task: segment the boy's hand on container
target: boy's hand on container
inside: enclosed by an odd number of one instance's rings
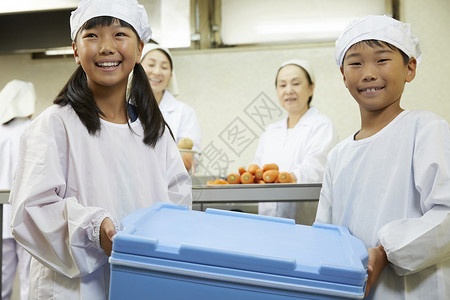
[[[389,262],[387,258],[386,254],[382,245],[374,248],[368,248],[369,259],[367,267],[368,273],[368,278],[366,286],[365,295],[366,297],[369,293],[371,288],[375,283],[377,281],[383,270],[388,264]]]
[[[107,256],[111,256],[112,247],[112,243],[113,237],[116,233],[115,226],[111,219],[107,218],[105,218],[102,222],[100,228],[100,243],[101,247],[104,251]]]

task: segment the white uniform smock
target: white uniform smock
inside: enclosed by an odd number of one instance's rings
[[[3,300],[10,299],[12,291],[15,274],[17,269],[19,270],[20,284],[20,299],[28,299],[28,281],[30,262],[31,257],[21,246],[16,243],[12,236],[10,227],[11,219],[11,204],[3,204],[2,235],[3,239],[2,256],[2,286],[1,295]],[[6,124],[0,125],[0,189],[9,190],[11,187],[18,159],[19,140],[22,133],[32,120],[25,118],[15,118]]]
[[[29,124],[31,120],[27,118],[16,118],[8,123],[0,126],[0,159],[1,163],[0,172],[0,189],[5,190],[10,190],[14,175],[17,163],[20,136],[25,129]],[[13,238],[10,228],[11,208],[10,204],[4,204],[3,209],[3,238]]]
[[[53,105],[36,118],[22,135],[20,147],[20,158],[10,200],[13,206],[12,225],[14,237],[33,255],[30,276],[30,298],[35,299],[108,299],[109,267],[107,258],[99,244],[99,227],[104,217],[110,217],[117,225],[126,216],[137,209],[147,207],[158,201],[169,202],[176,204],[191,205],[191,182],[175,144],[167,129],[154,148],[143,144],[143,128],[138,119],[130,125],[134,132],[125,124],[115,124],[101,120],[101,130],[95,135],[90,135],[70,105],[64,106]]]
[[[299,183],[318,183],[322,182],[322,178],[328,152],[338,141],[337,134],[330,119],[326,116],[322,114],[314,107],[310,107],[297,123],[294,128],[287,129],[287,117],[279,121],[268,126],[260,138],[255,158],[254,163],[261,167],[265,164],[272,163],[276,163],[281,171],[294,173]],[[266,203],[259,203],[258,208],[260,214],[290,218],[295,218],[295,203],[268,202]]]
[[[200,152],[201,148],[201,129],[195,113],[194,109],[185,103],[178,100],[167,90],[165,90],[159,106],[165,120],[172,131],[177,142],[182,138],[190,138],[193,142],[194,145],[192,150]]]
[[[410,299],[428,299],[439,300],[450,299],[450,132],[449,125],[439,117],[429,112],[419,111],[404,111],[379,132],[368,138],[356,141],[351,136],[339,144],[329,154],[316,220],[318,222],[347,226],[353,235],[362,240],[367,248],[383,245],[390,263],[385,269],[367,299],[393,300]]]

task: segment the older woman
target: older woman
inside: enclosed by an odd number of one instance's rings
[[[281,120],[268,126],[260,138],[254,162],[260,166],[270,163],[276,163],[281,171],[290,172],[297,182],[302,183],[322,182],[322,178],[328,152],[338,141],[336,132],[331,121],[327,116],[320,114],[318,110],[310,105],[315,87],[315,78],[309,62],[298,60],[290,60],[282,64],[278,70],[275,81],[276,90],[280,104],[287,112],[287,116]],[[296,210],[296,203],[259,203],[259,214],[290,218],[295,218]]]
[[[169,126],[177,143],[183,138],[189,138],[193,143],[193,150],[200,152],[201,136],[201,130],[194,109],[185,103],[178,100],[175,97],[178,93],[175,75],[173,69],[173,59],[169,50],[157,44],[151,43],[147,43],[144,47],[141,59],[141,63],[147,75],[153,92],[165,120]],[[184,156],[183,160],[187,169],[191,169],[192,160],[188,160],[190,156]]]

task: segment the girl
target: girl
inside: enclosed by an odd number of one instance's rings
[[[151,34],[145,9],[134,0],[82,0],[71,16],[71,30],[75,60],[80,65],[51,106],[38,117],[25,132],[20,145],[20,158],[11,197],[13,207],[12,228],[14,237],[33,255],[30,272],[30,299],[108,299],[109,269],[107,259],[111,251],[113,237],[122,218],[137,209],[149,206],[157,201],[162,201],[191,206],[191,190],[190,179],[184,167],[176,145],[168,130],[139,61],[144,43],[150,38]],[[133,69],[134,74],[129,93],[131,102],[126,102],[127,78]]]

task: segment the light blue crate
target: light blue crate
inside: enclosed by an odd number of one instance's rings
[[[252,299],[256,300],[273,299],[362,299],[367,278],[366,269],[368,254],[362,242],[351,235],[346,227],[315,223],[313,226],[296,225],[294,220],[219,210],[209,209],[205,212],[193,211],[185,207],[162,203],[158,203],[150,208],[136,211],[124,219],[122,223],[123,229],[114,238],[112,255],[110,259],[111,267],[110,300],[129,299],[211,299],[216,300],[227,299]]]

